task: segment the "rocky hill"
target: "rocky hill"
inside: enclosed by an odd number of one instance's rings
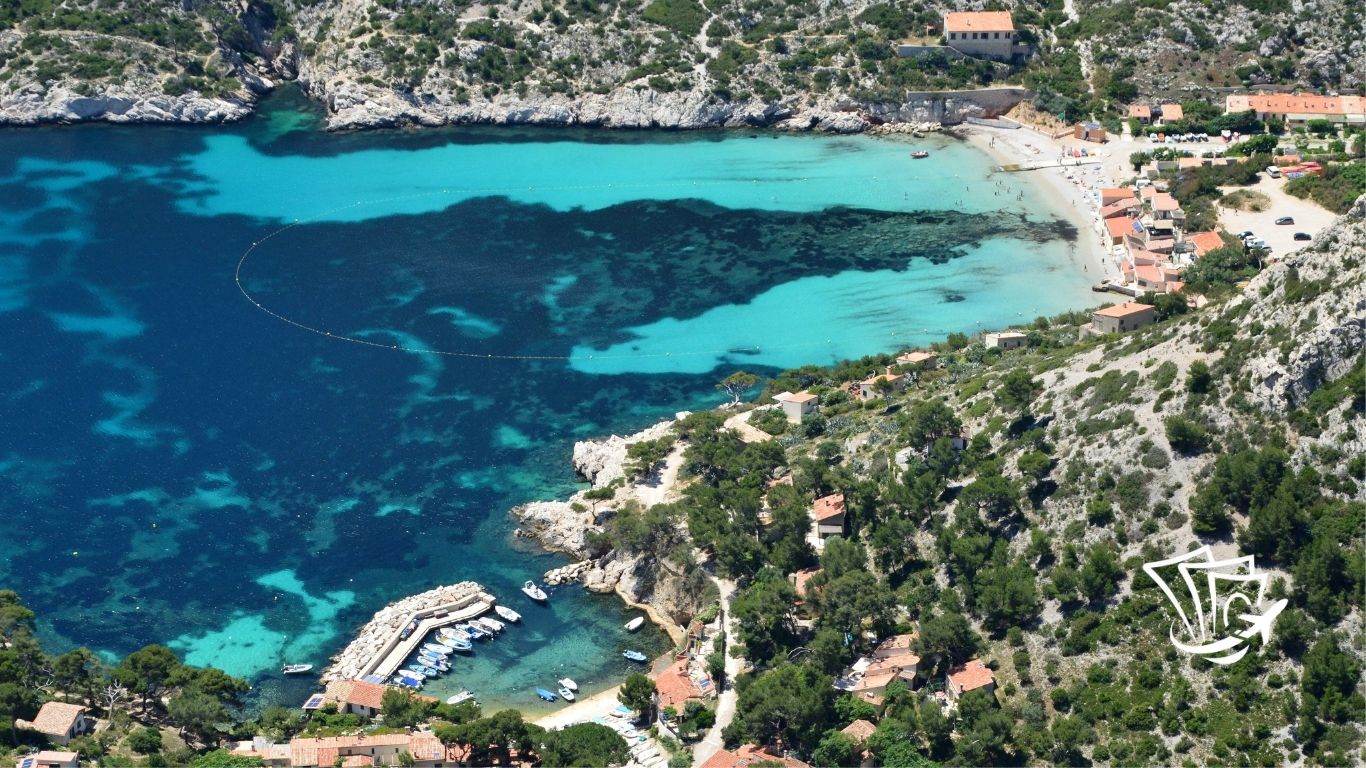
[[[1025,94],[935,99],[910,92],[1009,84],[1028,86],[1050,95],[1049,108],[1106,109],[1112,96],[1206,92],[1237,80],[1351,88],[1361,85],[1362,36],[1342,33],[1361,26],[1360,12],[1344,0],[1321,0],[1292,7],[1289,1],[1100,3],[1024,0],[1015,4],[1016,23],[1043,53],[1024,68],[950,58],[899,59],[891,43],[924,34],[951,4],[800,0],[512,0],[196,0],[138,3],[127,0],[18,0],[0,9],[0,122],[19,123],[86,120],[211,122],[247,115],[256,96],[282,81],[295,80],[328,108],[332,128],[477,122],[686,127],[781,124],[785,127],[860,130],[872,121],[962,120],[963,116],[1002,113]]]

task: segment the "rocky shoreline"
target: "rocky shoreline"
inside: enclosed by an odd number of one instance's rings
[[[519,525],[513,535],[533,540],[545,550],[564,553],[575,560],[569,564],[545,572],[544,579],[550,585],[581,583],[592,593],[614,593],[628,605],[645,611],[652,621],[667,631],[676,642],[682,638],[685,626],[702,607],[699,595],[691,594],[670,564],[646,555],[628,555],[593,541],[590,533],[603,531],[602,525],[614,512],[616,507],[633,500],[647,506],[670,499],[678,488],[676,473],[683,447],[676,445],[660,470],[646,478],[627,480],[628,448],[635,443],[671,435],[676,420],[665,420],[635,434],[575,443],[572,466],[593,486],[563,501],[536,501],[517,507],[509,512]],[[614,497],[608,501],[593,501],[585,497],[590,491],[616,486]]]

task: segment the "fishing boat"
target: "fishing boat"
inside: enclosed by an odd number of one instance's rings
[[[413,663],[404,669],[415,674],[415,676],[419,676],[423,679],[436,677],[440,674],[438,670],[424,665],[420,663]]]
[[[521,618],[520,614],[514,610],[504,606],[496,605],[493,610],[501,618],[509,622],[515,623],[520,622]]]
[[[625,629],[630,632],[633,632],[639,629],[645,623],[645,618],[643,617],[637,617],[625,624]]]
[[[566,701],[575,701],[575,694],[569,689],[561,686],[558,690],[558,695]]]
[[[443,640],[443,644],[450,648],[455,652],[466,653],[473,651],[473,646],[469,639],[465,639],[451,638]]]
[[[536,692],[537,696],[543,700],[549,702],[557,701],[557,695],[543,688],[537,687]]]
[[[412,619],[403,629],[400,634],[400,640],[405,640],[418,628],[419,623],[416,619]]]
[[[645,662],[648,658],[643,654],[634,650],[625,650],[622,655],[629,660],[636,662]]]
[[[443,628],[437,631],[437,636],[439,640],[460,640],[467,641],[473,638],[464,625],[455,625],[457,626]]]
[[[499,620],[487,616],[476,619],[482,625],[490,628],[495,632],[500,632],[506,629],[507,625]]]
[[[313,665],[309,664],[287,664],[281,667],[281,673],[285,675],[292,675],[303,674],[309,672],[313,669]]]
[[[548,600],[547,594],[538,586],[532,581],[529,580],[524,583],[522,590],[527,596],[536,601],[540,602],[544,602]]]
[[[425,680],[427,676],[413,665],[409,667],[399,670],[398,673],[400,676],[410,678],[414,680],[421,681]]]
[[[929,157],[929,152],[924,150],[918,150],[911,153],[911,157],[915,159],[923,159]]]
[[[424,651],[418,654],[418,659],[423,665],[436,668],[444,671],[449,669],[449,665],[445,657],[444,657]]]
[[[466,689],[446,699],[446,703],[452,705],[457,705],[474,699],[474,694]]]
[[[559,680],[558,683],[561,687],[565,688],[571,691],[577,691],[579,687],[573,679],[565,677]]]
[[[439,643],[427,643],[421,646],[421,650],[425,650],[440,656],[447,656],[451,653],[451,649]]]
[[[489,632],[471,624],[467,625],[459,625],[467,634],[472,639],[478,640],[485,639],[491,636]]]
[[[478,628],[492,635],[496,635],[498,628],[484,619],[480,618],[474,618],[469,621],[471,626]]]
[[[395,684],[412,689],[420,689],[423,685],[423,681],[418,680],[401,675],[399,675],[394,680]]]

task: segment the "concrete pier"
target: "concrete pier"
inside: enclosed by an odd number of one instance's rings
[[[389,677],[421,643],[432,630],[480,616],[493,608],[497,600],[478,583],[468,581],[435,589],[407,597],[380,610],[362,627],[354,640],[342,651],[333,658],[333,663],[321,675],[323,681],[363,678],[368,675]],[[416,620],[417,626],[407,637],[403,637],[403,630]]]

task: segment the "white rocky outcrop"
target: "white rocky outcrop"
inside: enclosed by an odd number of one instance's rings
[[[595,487],[602,487],[625,477],[625,467],[628,462],[627,451],[632,444],[659,439],[671,433],[677,420],[685,417],[688,413],[679,413],[674,420],[663,421],[637,433],[625,437],[614,435],[600,440],[580,441],[574,445],[572,463],[575,471],[586,479]]]
[[[160,91],[132,86],[111,86],[94,95],[83,95],[63,85],[42,88],[35,85],[0,96],[0,124],[30,125],[101,120],[117,123],[219,123],[243,119],[252,113],[253,105],[249,100],[208,98],[192,93],[172,97]]]

